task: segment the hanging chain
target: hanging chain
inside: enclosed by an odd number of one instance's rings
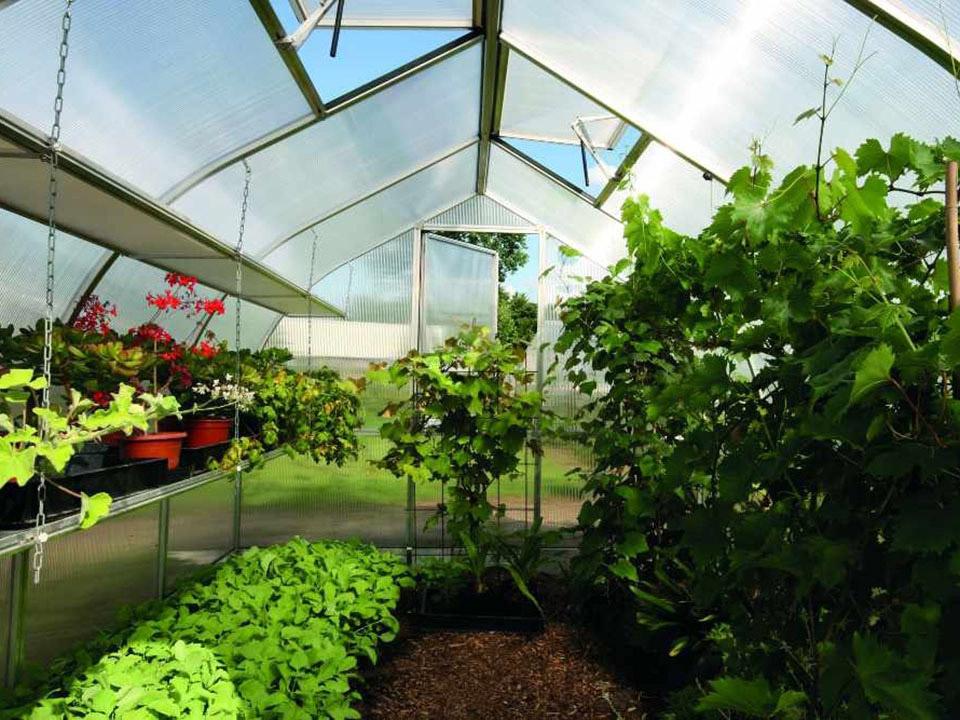
[[[308,319],[307,356],[307,367],[308,371],[312,370],[313,363],[312,340],[313,329],[312,326],[312,314],[313,304],[312,291],[314,283],[315,262],[317,242],[317,235],[315,230],[312,230],[313,237],[311,253],[310,269],[307,292],[307,315]]]
[[[45,384],[42,390],[42,405],[44,409],[50,409],[50,395],[52,376],[52,336],[54,317],[55,264],[56,244],[56,208],[58,193],[58,159],[60,148],[61,122],[66,71],[66,65],[69,49],[68,39],[72,20],[72,0],[67,0],[61,23],[61,39],[59,47],[59,63],[56,82],[57,90],[54,105],[54,116],[49,141],[49,154],[47,158],[50,166],[48,186],[48,227],[46,273],[43,360],[43,376]],[[37,489],[38,508],[35,524],[34,553],[32,559],[32,565],[35,584],[39,583],[44,557],[44,545],[47,539],[45,506],[46,500],[46,472],[41,468]],[[41,439],[49,438],[49,426],[45,416],[40,423]]]
[[[240,353],[241,347],[241,316],[242,294],[242,252],[246,218],[248,209],[251,175],[251,169],[248,162],[244,159],[244,186],[239,228],[238,239],[235,250],[236,270],[235,299],[235,340],[236,362],[236,383],[239,387],[242,383],[241,378],[242,366]],[[240,436],[240,407],[238,402],[234,409],[234,440],[239,442]],[[237,469],[238,479],[240,474],[240,466],[238,462]]]

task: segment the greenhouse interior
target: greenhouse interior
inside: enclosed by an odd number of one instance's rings
[[[671,720],[928,720],[960,718],[960,194],[960,0],[0,0],[0,718],[548,719]]]

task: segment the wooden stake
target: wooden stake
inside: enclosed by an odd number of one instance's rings
[[[948,161],[946,171],[946,243],[949,284],[949,306],[952,313],[960,304],[960,240],[957,235],[960,231],[960,225],[958,225],[958,163],[954,161]]]

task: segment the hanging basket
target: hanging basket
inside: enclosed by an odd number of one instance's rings
[[[217,418],[192,418],[186,421],[186,439],[184,444],[186,448],[195,448],[224,443],[230,439],[233,423],[233,419]]]
[[[131,460],[152,459],[166,459],[168,470],[175,470],[179,465],[182,446],[186,433],[182,432],[159,432],[161,433],[139,434],[130,436],[124,439],[121,450],[122,458]]]

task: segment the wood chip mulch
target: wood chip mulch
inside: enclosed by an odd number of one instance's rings
[[[358,709],[365,720],[530,720],[564,718],[583,720],[641,720],[648,717],[641,693],[618,681],[614,673],[602,664],[602,652],[583,630],[569,624],[553,623],[536,636],[502,632],[457,632],[407,628],[368,678],[368,685],[361,690],[365,702]]]

